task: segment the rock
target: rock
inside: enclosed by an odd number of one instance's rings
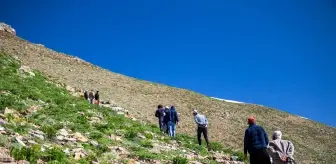
[[[58,135],[60,136],[55,137],[58,139],[56,140],[63,141],[64,140],[64,136]]]
[[[110,139],[115,141],[122,142],[123,142],[123,141],[120,136],[116,136],[112,134],[111,133]]]
[[[10,114],[16,113],[15,112],[15,111],[6,107],[4,111],[4,113],[5,115]]]
[[[137,160],[132,159],[128,161],[127,164],[140,164],[142,163],[135,161]]]
[[[66,86],[66,90],[70,92],[75,92],[75,88],[74,88],[70,86]]]
[[[23,160],[21,160],[16,163],[18,164],[30,164],[30,162]]]
[[[3,125],[8,123],[4,120],[0,118],[0,125]]]
[[[64,129],[60,129],[59,132],[60,135],[64,136],[64,137],[69,135],[67,131]]]
[[[75,158],[73,159],[77,160],[82,159],[80,158],[85,157],[85,154],[81,152],[76,152],[75,154]]]
[[[44,140],[44,136],[42,135],[31,133],[32,136],[39,138],[42,140]]]
[[[130,153],[125,149],[121,147],[120,147],[112,146],[114,147],[110,147],[111,151],[117,153],[119,155],[129,155]]]
[[[16,33],[15,29],[11,27],[11,26],[4,23],[0,23],[0,31],[3,31],[9,33],[13,35],[16,35]]]
[[[98,147],[99,145],[97,141],[92,140],[92,141],[89,142],[93,145],[93,146]]]
[[[74,135],[74,138],[81,142],[88,142],[88,138],[87,138],[80,133],[76,132]]]
[[[137,136],[142,139],[146,139],[146,138],[143,134],[139,133],[138,132]]]
[[[67,155],[71,154],[70,153],[69,148],[67,148],[64,150],[62,151]]]
[[[19,138],[21,137],[17,137],[15,138],[18,143],[25,147],[27,145]]]
[[[28,144],[29,143],[34,145],[39,144],[33,140],[28,140]]]
[[[75,142],[77,140],[74,138],[64,137],[64,140],[72,142]]]
[[[31,67],[25,66],[21,66],[19,69],[20,73],[27,73],[31,76],[35,76],[35,73],[29,68]]]
[[[0,127],[0,131],[5,131],[5,128],[1,126]]]

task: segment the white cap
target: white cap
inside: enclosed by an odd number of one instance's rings
[[[281,139],[282,135],[281,131],[274,131],[272,135],[273,137],[273,138],[277,139]]]
[[[194,111],[193,109],[193,113],[197,113],[199,112],[195,109]]]
[[[169,109],[170,107],[169,106],[165,106],[165,108]]]

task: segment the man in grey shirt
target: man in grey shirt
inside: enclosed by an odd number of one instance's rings
[[[197,137],[199,145],[203,144],[202,143],[201,138],[202,132],[205,139],[208,149],[210,149],[210,147],[208,137],[208,128],[207,130],[208,125],[208,121],[206,117],[204,115],[198,114],[198,111],[196,110],[194,110],[193,113],[195,121],[195,122],[197,125]]]

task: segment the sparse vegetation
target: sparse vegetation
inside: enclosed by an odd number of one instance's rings
[[[69,92],[51,83],[38,71],[34,71],[35,76],[23,76],[17,71],[20,66],[17,61],[5,54],[0,54],[0,64],[2,67],[0,73],[0,91],[7,91],[11,94],[1,94],[0,101],[5,103],[0,104],[0,109],[8,108],[14,112],[7,114],[6,118],[8,122],[4,127],[8,132],[12,132],[20,134],[22,139],[30,135],[36,137],[30,139],[32,144],[26,142],[27,146],[23,146],[14,139],[10,140],[5,136],[0,135],[0,146],[7,147],[11,150],[9,154],[17,160],[26,160],[32,163],[36,163],[39,160],[51,163],[89,163],[98,159],[107,160],[117,160],[118,151],[125,151],[118,149],[113,152],[111,147],[115,146],[125,148],[130,151],[126,158],[137,158],[140,160],[161,160],[166,161],[170,160],[176,163],[181,164],[189,162],[186,157],[176,157],[182,152],[171,150],[160,151],[161,147],[156,147],[160,152],[151,151],[154,147],[153,141],[158,145],[167,145],[174,146],[174,142],[167,136],[162,134],[156,125],[148,124],[143,124],[120,115],[108,108],[91,105],[86,101],[76,97],[71,96]],[[62,129],[68,129],[68,132],[76,132],[83,135],[81,136],[84,143],[68,144],[61,145],[56,142],[59,138],[57,133]],[[207,150],[203,147],[197,145],[194,138],[186,135],[177,135],[179,136],[175,139],[183,144],[178,147],[184,146],[186,152],[193,150],[203,155],[209,155]],[[71,149],[78,149],[78,146],[83,148],[86,152],[85,156],[77,155],[81,159],[75,159],[76,155]],[[122,138],[123,142],[119,142],[108,137],[112,135]],[[218,151],[224,149],[217,143],[213,143]],[[38,106],[38,110],[33,112],[27,109]],[[33,131],[40,131],[43,135],[35,134],[31,135]],[[93,117],[99,121],[95,123],[90,122]],[[16,98],[12,101],[8,101],[8,98]],[[99,114],[101,118],[95,117]],[[175,143],[175,148],[179,145]]]

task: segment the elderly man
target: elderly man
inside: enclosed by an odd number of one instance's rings
[[[274,131],[272,135],[272,141],[270,142],[267,151],[268,149],[269,154],[272,158],[273,162],[273,164],[295,164],[294,157],[293,159],[294,150],[294,146],[291,142],[286,140],[282,140],[282,135],[281,131]]]
[[[244,139],[244,150],[245,158],[247,158],[247,151],[250,155],[250,164],[271,164],[269,154],[268,156],[267,150],[267,146],[269,141],[268,138],[266,131],[261,126],[257,125],[256,124],[255,118],[251,116],[251,117],[248,118],[248,122],[249,126],[247,130],[246,128]]]
[[[199,114],[197,110],[194,110],[193,113],[195,122],[197,125],[197,137],[199,145],[203,144],[202,143],[201,138],[202,132],[203,134],[203,135],[205,139],[207,146],[207,147],[210,151],[210,147],[208,137],[208,122],[207,118],[203,115]]]

